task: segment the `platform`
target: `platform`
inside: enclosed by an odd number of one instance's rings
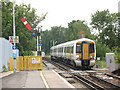
[[[45,70],[44,69],[43,74],[46,80],[47,81],[50,88],[74,88],[71,84],[66,81],[66,80],[53,70]]]
[[[40,71],[29,71],[27,77],[25,85],[23,88],[46,88],[43,81],[41,76],[40,75]]]
[[[53,70],[44,70],[42,71],[21,71],[14,74],[15,73],[8,74],[10,75],[6,74],[8,75],[2,77],[2,88],[75,88],[63,78]]]

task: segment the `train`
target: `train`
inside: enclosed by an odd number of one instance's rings
[[[52,46],[50,49],[51,60],[54,60],[59,62],[63,62],[63,63],[72,65],[73,67],[86,68],[84,69],[88,68],[87,69],[89,68],[90,69],[95,65],[96,53],[95,41],[92,40],[87,38],[81,38],[81,39],[70,41],[65,43],[59,44],[55,46]]]

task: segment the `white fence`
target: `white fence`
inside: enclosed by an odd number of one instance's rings
[[[0,38],[0,72],[2,72],[2,68],[4,64],[8,70],[8,67],[9,57],[13,56],[12,55],[12,45],[13,44],[9,43],[9,41],[4,38]],[[17,50],[17,56],[19,56],[19,50]]]

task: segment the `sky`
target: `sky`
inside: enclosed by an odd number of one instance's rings
[[[43,14],[47,12],[48,12],[48,13],[45,20],[44,20],[38,25],[43,25],[42,30],[46,30],[46,29],[50,30],[51,28],[51,27],[55,26],[59,26],[68,27],[68,23],[72,21],[73,20],[85,20],[90,27],[89,23],[91,22],[91,14],[94,14],[97,10],[101,11],[103,10],[110,9],[108,10],[112,13],[114,13],[118,12],[118,1],[120,1],[120,0],[16,0],[17,5],[18,4],[22,4],[23,1],[26,4],[31,4],[31,7],[37,9],[36,14],[39,16],[41,16],[42,12]]]

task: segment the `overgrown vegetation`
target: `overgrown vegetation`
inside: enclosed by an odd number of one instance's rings
[[[1,72],[7,72],[8,71],[5,65],[3,65],[2,69],[3,71]]]

